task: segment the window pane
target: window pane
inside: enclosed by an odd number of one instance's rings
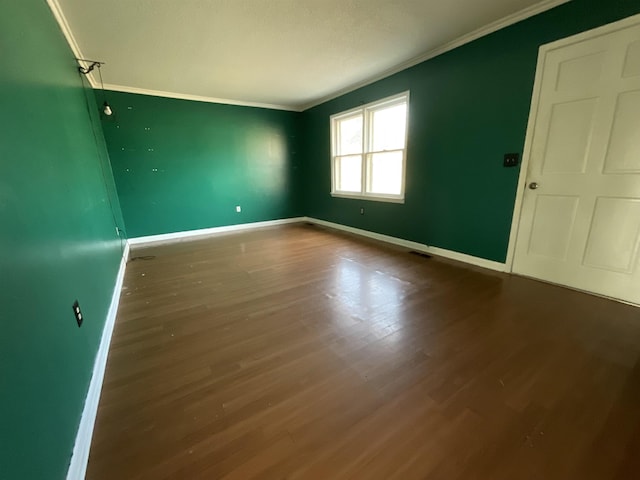
[[[362,153],[363,123],[363,115],[357,115],[357,116],[342,120],[337,120],[338,130],[337,155],[349,155]]]
[[[353,155],[355,156],[337,157],[336,160],[336,191],[353,192],[361,192],[362,188],[362,155]]]
[[[395,151],[393,152],[388,152],[371,154],[369,158],[369,170],[370,174],[369,183],[369,193],[385,194],[400,195],[402,191],[403,165],[403,151]]]
[[[406,103],[385,108],[371,112],[372,151],[377,151],[403,149],[405,145],[406,113]]]

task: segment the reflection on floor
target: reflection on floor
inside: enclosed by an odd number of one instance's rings
[[[111,348],[88,470],[87,479],[246,479],[250,478],[357,479],[624,479],[640,478],[640,309],[558,287],[443,260],[419,257],[397,248],[304,224],[134,250],[133,256],[155,255],[129,263]]]

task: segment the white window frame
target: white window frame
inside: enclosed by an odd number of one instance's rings
[[[342,112],[330,116],[331,148],[331,197],[337,197],[399,203],[404,203],[406,178],[406,164],[409,121],[410,92],[407,91]],[[362,183],[360,192],[349,192],[336,190],[337,171],[336,167],[338,146],[338,131],[337,126],[339,121],[343,120],[360,113],[363,119],[363,140],[361,158]],[[371,133],[372,127],[372,115],[375,111],[406,102],[406,123],[404,143],[404,149],[375,151],[372,150],[372,137]],[[385,152],[394,152],[402,150],[402,176],[401,191],[399,195],[374,193],[367,192],[370,186],[371,178],[371,161],[373,154]]]

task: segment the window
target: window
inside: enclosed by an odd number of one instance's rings
[[[404,196],[407,128],[409,92],[395,96],[335,115],[331,116],[332,160],[332,196],[359,198],[395,202],[404,202]]]

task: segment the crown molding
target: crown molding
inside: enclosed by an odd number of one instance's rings
[[[299,112],[304,111],[378,81],[478,39],[506,27],[568,2],[572,0],[545,0],[494,22],[419,56],[385,71],[376,76],[341,89],[331,94],[304,105],[296,107],[282,105],[243,101],[148,89],[111,84],[105,84],[104,88],[109,90],[162,97],[204,102]],[[75,38],[60,6],[58,0],[46,0],[64,35],[72,51],[76,58],[85,58]],[[100,88],[99,84],[92,73],[86,76],[93,89]]]
[[[376,76],[341,89],[338,91],[307,104],[300,107],[300,111],[304,111],[376,82],[433,58],[455,49],[466,44],[504,28],[551,9],[571,1],[572,0],[545,0],[543,1],[500,19],[454,40],[394,67],[391,68]]]
[[[170,98],[231,105],[279,110],[300,112],[301,110],[290,106],[243,101],[187,94],[154,90],[141,88],[110,84],[104,84],[104,88],[108,90]],[[59,0],[46,0],[48,5],[54,16],[76,59],[86,58],[82,52],[58,1]],[[100,89],[100,84],[92,73],[86,76],[92,88],[96,89]]]
[[[104,89],[107,90],[128,93],[138,94],[169,98],[202,102],[240,106],[278,110],[300,112],[301,110],[289,106],[273,104],[269,104],[256,102],[250,102],[235,100],[196,95],[162,91],[142,88],[111,84],[104,84]]]
[[[76,59],[81,59],[86,58],[83,54],[74,36],[59,4],[58,0],[46,0],[48,5],[52,12],[72,52]],[[94,72],[86,75],[88,81],[92,88],[98,88],[99,84],[94,76]]]

